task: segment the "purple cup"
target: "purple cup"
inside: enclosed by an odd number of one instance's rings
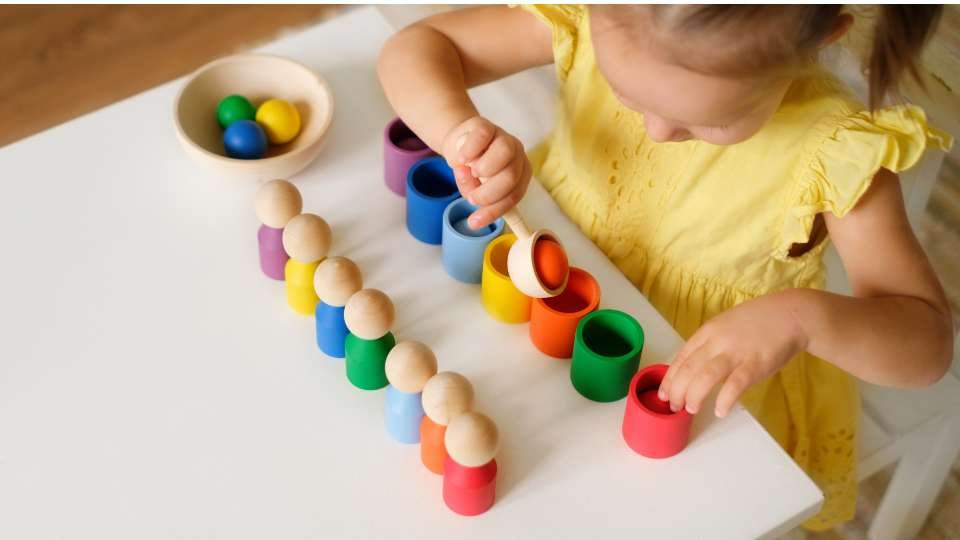
[[[384,179],[389,189],[400,196],[405,196],[408,171],[413,164],[422,159],[436,154],[407,127],[400,118],[396,118],[386,125],[384,132]]]

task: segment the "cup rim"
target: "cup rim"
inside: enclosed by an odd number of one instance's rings
[[[420,168],[426,166],[426,164],[436,161],[442,161],[446,167],[446,160],[441,156],[430,156],[422,158],[412,165],[408,171],[406,185],[408,191],[411,191],[421,198],[426,200],[437,201],[447,200],[447,204],[456,199],[461,197],[455,179],[453,181],[453,192],[448,196],[438,197],[427,195],[417,188],[413,180],[415,172]]]
[[[173,113],[175,128],[181,140],[188,142],[192,148],[199,151],[205,156],[225,164],[248,163],[256,163],[260,165],[276,163],[281,160],[296,156],[314,148],[318,144],[324,141],[331,123],[335,104],[333,94],[327,81],[316,71],[295,60],[279,55],[263,53],[240,53],[222,57],[212,61],[198,68],[190,74],[180,87],[173,102]],[[218,154],[210,151],[203,147],[185,132],[180,120],[179,109],[182,96],[186,89],[200,75],[222,64],[253,58],[268,59],[285,63],[308,74],[317,83],[326,102],[328,111],[326,115],[319,119],[321,126],[316,140],[310,141],[288,152],[255,160],[246,160]]]
[[[655,411],[648,408],[640,401],[637,393],[639,381],[645,375],[652,372],[658,375],[661,381],[669,366],[662,363],[657,363],[645,366],[636,372],[631,380],[627,397],[629,404],[637,410],[657,418],[678,420],[691,416],[684,407],[678,411],[667,414]]]
[[[456,205],[461,204],[468,206],[475,210],[478,208],[462,197],[459,197],[448,204],[443,213],[442,220],[443,228],[460,240],[475,242],[491,242],[503,232],[504,226],[504,222],[501,217],[494,221],[494,229],[488,233],[478,236],[470,236],[460,233],[453,225],[450,221],[450,214],[452,210]]]
[[[435,153],[431,147],[417,137],[424,145],[424,149],[415,150],[411,150],[400,147],[395,144],[389,134],[391,129],[397,124],[403,124],[406,128],[412,132],[402,119],[398,117],[396,117],[388,123],[387,123],[384,129],[383,136],[385,141],[391,150],[401,154],[412,155],[423,154],[426,156],[431,156]]]
[[[634,317],[625,312],[614,309],[600,309],[588,314],[581,319],[576,330],[575,339],[581,343],[591,354],[604,360],[612,363],[625,361],[635,357],[642,352],[645,341],[645,334],[641,325]],[[630,350],[626,353],[615,356],[606,355],[598,352],[588,344],[583,334],[586,326],[596,319],[605,317],[614,317],[625,320],[636,329],[639,336],[638,342],[631,346]]]
[[[511,232],[504,232],[504,233],[490,241],[485,250],[483,250],[483,264],[490,267],[490,271],[499,278],[504,279],[510,279],[509,273],[505,274],[497,269],[497,267],[493,265],[491,253],[493,253],[499,243],[511,243],[507,247],[507,251],[509,255],[510,249],[517,240],[517,236]]]
[[[587,306],[575,312],[566,312],[557,310],[551,307],[546,301],[553,297],[543,298],[534,298],[535,302],[552,315],[568,318],[581,318],[590,313],[596,310],[599,304],[601,292],[599,284],[594,276],[585,270],[574,266],[569,266],[569,276],[572,276],[575,272],[586,276],[589,280],[592,296]],[[570,285],[570,279],[568,276],[567,289]]]

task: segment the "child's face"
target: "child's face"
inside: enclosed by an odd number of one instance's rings
[[[785,78],[733,78],[699,73],[671,62],[668,54],[649,39],[637,39],[637,28],[621,24],[619,19],[604,13],[591,12],[591,32],[598,67],[621,102],[630,109],[642,113],[649,137],[658,142],[699,140],[718,145],[729,145],[746,140],[760,130],[778,108],[792,80]],[[696,54],[699,47],[691,44],[690,54]]]

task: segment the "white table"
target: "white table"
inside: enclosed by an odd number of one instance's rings
[[[345,380],[342,362],[325,357],[315,348],[312,318],[296,316],[285,305],[282,284],[265,279],[258,269],[251,184],[214,178],[187,160],[174,137],[171,111],[178,80],[0,150],[4,192],[0,204],[4,254],[0,272],[0,539],[259,538],[591,538],[624,535],[653,538],[743,538],[778,534],[811,516],[822,500],[818,490],[745,411],[739,409],[722,421],[700,414],[688,449],[669,460],[648,460],[629,451],[619,432],[624,403],[597,404],[578,396],[568,381],[568,362],[545,358],[527,341],[526,326],[495,323],[481,308],[478,287],[456,283],[442,272],[439,248],[418,243],[403,229],[403,201],[382,186],[381,129],[392,115],[374,76],[375,57],[391,29],[375,10],[362,9],[262,48],[303,61],[328,77],[338,102],[329,142],[318,161],[295,179],[304,195],[306,209],[323,215],[334,227],[333,252],[354,258],[364,271],[367,285],[387,291],[398,305],[397,337],[424,341],[436,349],[442,369],[461,370],[477,387],[478,407],[499,422],[503,443],[497,505],[476,519],[456,516],[442,505],[440,480],[421,466],[417,447],[391,442],[382,424],[383,393],[358,391]],[[533,226],[549,226],[564,238],[574,264],[590,269],[602,284],[602,305],[634,313],[647,332],[644,363],[667,360],[681,343],[677,335],[603,255],[566,220],[539,185],[532,186],[523,208]],[[524,103],[496,84],[475,92],[482,109],[530,144],[546,132],[551,103]]]

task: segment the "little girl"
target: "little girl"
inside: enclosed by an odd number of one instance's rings
[[[405,122],[454,167],[461,193],[480,208],[469,220],[475,228],[490,222],[521,200],[533,172],[561,207],[643,293],[687,341],[674,360],[659,393],[675,409],[697,413],[712,389],[719,388],[714,413],[723,417],[738,398],[821,487],[827,502],[807,527],[824,530],[853,516],[856,488],[856,431],[859,401],[854,377],[881,385],[916,386],[932,384],[946,372],[952,356],[952,319],[944,294],[906,219],[897,173],[915,164],[927,147],[949,148],[949,136],[927,125],[923,111],[908,105],[878,108],[882,99],[906,73],[916,73],[914,62],[941,9],[935,6],[883,6],[869,66],[870,108],[863,106],[816,64],[817,52],[846,33],[853,19],[838,6],[727,6],[591,6],[484,7],[431,17],[394,35],[382,52],[378,71],[388,99]],[[479,115],[465,89],[549,62],[555,63],[560,89],[555,130],[528,160],[520,141]],[[823,292],[826,236],[836,245],[853,286],[853,298]]]

